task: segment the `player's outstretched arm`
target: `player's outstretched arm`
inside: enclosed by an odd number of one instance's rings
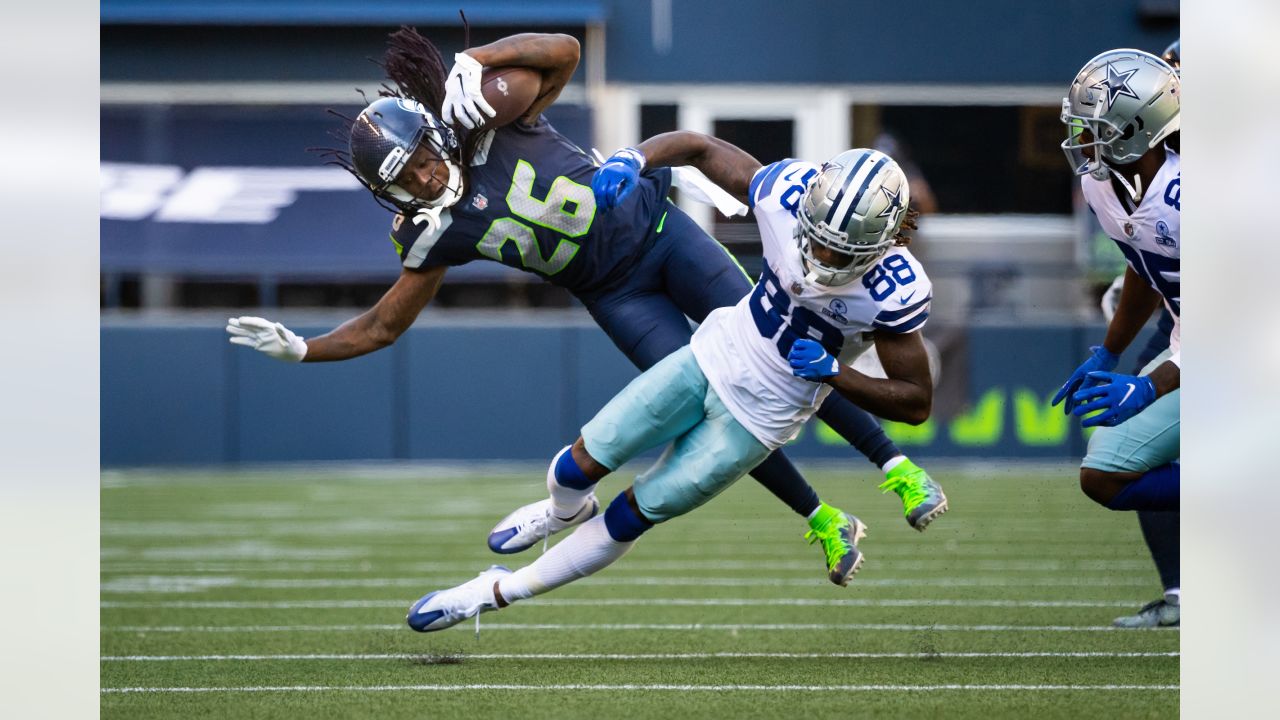
[[[746,202],[752,178],[761,165],[754,157],[728,142],[699,133],[688,131],[676,131],[655,136],[634,147],[623,148],[609,157],[595,173],[591,184],[598,208],[606,212],[621,204],[638,184],[641,171],[646,167],[692,166],[699,170],[710,180],[741,201]]]
[[[925,347],[918,332],[904,334],[876,331],[874,335],[876,350],[887,378],[873,378],[842,364],[816,341],[807,338],[795,341],[787,359],[797,376],[817,382],[827,382],[856,405],[882,418],[917,425],[926,421],[931,413],[933,388]]]
[[[712,136],[690,131],[674,131],[652,137],[639,144],[635,149],[642,154],[648,166],[658,167],[690,165],[701,171],[706,177],[742,202],[747,202],[751,179],[763,165],[747,152],[728,142]]]
[[[445,273],[445,267],[433,267],[419,271],[405,269],[398,280],[371,309],[326,334],[305,341],[282,325],[254,317],[232,318],[226,328],[232,343],[251,347],[277,359],[289,361],[318,362],[343,360],[366,354],[390,345],[409,327],[437,292]]]
[[[541,87],[531,105],[521,118],[525,121],[531,121],[553,103],[570,80],[580,60],[580,46],[575,37],[561,34],[523,33],[506,37],[489,44],[468,49],[455,55],[455,65],[447,80],[444,118],[448,123],[454,115],[450,113],[451,99],[458,95],[464,81],[474,76],[475,80],[474,95],[479,96],[479,79],[481,67],[523,66],[539,70],[542,75]],[[461,120],[469,113],[458,115]],[[484,103],[483,97],[479,97],[478,103]],[[490,107],[488,114],[492,118],[493,113]],[[476,125],[463,123],[469,128]]]

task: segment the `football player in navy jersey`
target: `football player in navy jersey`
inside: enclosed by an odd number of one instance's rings
[[[403,265],[399,279],[371,309],[324,335],[303,340],[281,324],[253,317],[233,318],[227,327],[231,340],[282,360],[311,362],[345,360],[391,345],[434,297],[449,267],[487,258],[530,273],[571,291],[635,366],[645,370],[690,342],[690,319],[701,323],[713,309],[735,305],[753,286],[730,253],[666,198],[673,179],[670,168],[644,169],[624,203],[600,213],[590,185],[598,163],[550,125],[542,114],[569,81],[580,58],[577,40],[562,34],[519,34],[459,53],[449,71],[434,46],[410,28],[393,33],[384,66],[399,90],[370,104],[351,124],[349,155],[340,159],[382,202],[398,210],[391,235]],[[920,531],[945,508],[945,499],[927,474],[903,455],[871,415],[834,394],[817,415],[888,474],[883,488],[901,495],[907,522]],[[773,452],[751,474],[810,523],[810,542],[822,542],[833,581],[847,580],[854,557],[854,524],[846,514],[824,503],[781,452]],[[495,115],[481,93],[481,70],[485,67],[524,66],[541,72],[541,88],[527,111],[518,120],[496,128],[485,122]],[[588,520],[599,510],[595,497],[586,492],[579,507],[546,511],[520,538],[543,537]],[[497,552],[515,552],[529,546],[493,540],[489,544]]]

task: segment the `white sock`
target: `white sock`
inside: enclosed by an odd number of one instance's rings
[[[635,542],[619,543],[608,534],[603,515],[598,515],[580,526],[571,534],[553,547],[531,564],[516,571],[500,580],[499,591],[508,603],[538,595],[599,571],[623,556],[630,550]]]
[[[903,462],[907,460],[906,455],[896,455],[888,460],[881,468],[884,473],[887,473]]]
[[[584,490],[579,490],[561,485],[555,478],[555,469],[562,455],[571,451],[571,446],[566,446],[552,460],[547,473],[547,486],[552,503],[552,514],[559,518],[566,519],[573,517],[584,505],[588,496],[592,493],[594,486]]]
[[[1166,603],[1172,605],[1180,605],[1180,587],[1166,588],[1164,595]]]

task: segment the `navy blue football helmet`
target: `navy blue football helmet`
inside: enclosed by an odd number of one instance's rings
[[[450,207],[462,197],[462,174],[458,165],[459,148],[454,134],[426,107],[411,99],[395,97],[383,97],[373,102],[358,115],[350,130],[349,144],[351,163],[357,176],[377,197],[387,200],[403,211],[414,212],[421,209]],[[413,153],[423,142],[448,167],[449,179],[440,196],[431,200],[419,199],[394,182]]]

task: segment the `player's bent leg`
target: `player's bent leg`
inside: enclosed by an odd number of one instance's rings
[[[489,534],[489,549],[504,554],[521,552],[558,532],[590,519],[598,508],[592,489],[598,480],[639,453],[665,443],[697,424],[703,417],[702,400],[707,388],[707,380],[698,367],[691,350],[686,346],[678,350],[632,381],[583,427],[582,435],[572,447],[559,453],[548,471],[547,485],[550,497],[517,509],[501,520]]]
[[[632,492],[629,488],[617,496],[602,516],[597,516],[582,524],[569,536],[546,552],[530,565],[513,572],[504,567],[494,566],[472,581],[450,589],[429,593],[411,607],[407,621],[413,629],[424,632],[441,630],[481,613],[504,608],[515,602],[538,595],[592,574],[610,565],[628,552],[638,537],[654,525],[640,513]]]
[[[714,391],[709,389],[706,398],[706,419],[673,443],[656,463],[635,481],[635,495],[640,511],[649,519],[659,522],[684,514],[706,502],[725,489],[771,452],[733,418]],[[865,526],[855,518],[821,503],[809,521],[818,540],[822,540],[829,578],[843,586],[862,564],[862,557],[856,543],[865,533]]]
[[[809,518],[817,511],[821,503],[817,493],[800,474],[798,470],[784,454],[781,450],[776,450],[769,455],[748,474],[799,515]]]
[[[547,473],[548,499],[529,504],[517,509],[501,520],[488,535],[488,544],[493,553],[508,554],[521,552],[540,542],[545,543],[550,536],[588,520],[598,512],[599,505],[593,490],[598,480],[608,473],[608,469],[596,462],[586,453],[580,437],[574,445],[564,447],[552,461]]]
[[[905,519],[912,528],[923,532],[933,520],[948,510],[948,501],[940,485],[921,468],[909,460],[885,433],[877,420],[870,414],[837,393],[831,393],[816,412],[824,422],[886,473],[886,481],[879,486],[883,492],[894,492],[901,498]]]

